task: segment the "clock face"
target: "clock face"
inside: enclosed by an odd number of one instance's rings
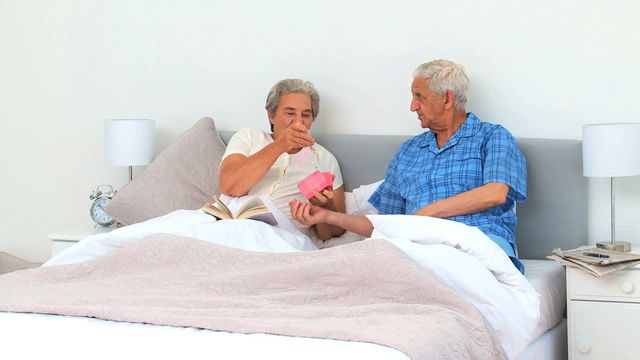
[[[105,208],[109,202],[110,198],[103,197],[95,200],[91,207],[90,212],[91,216],[94,221],[100,225],[106,226],[111,224],[113,219],[109,216],[105,210]]]

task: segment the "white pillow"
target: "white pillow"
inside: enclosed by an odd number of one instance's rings
[[[379,181],[371,184],[362,185],[352,191],[354,192],[345,194],[346,206],[346,210],[348,214],[361,215],[373,215],[378,214],[378,211],[367,201],[384,180]]]

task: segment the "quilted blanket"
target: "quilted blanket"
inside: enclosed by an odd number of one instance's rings
[[[247,333],[263,333],[377,343],[398,349],[414,359],[504,359],[504,354],[490,327],[476,308],[461,296],[421,269],[399,249],[385,240],[368,240],[320,251],[285,253],[265,253],[235,249],[181,236],[157,234],[93,260],[81,263],[19,271],[0,276],[0,311],[41,313],[93,317],[101,319]]]

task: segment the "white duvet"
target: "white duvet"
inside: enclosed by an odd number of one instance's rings
[[[513,265],[505,253],[492,241],[476,228],[446,220],[425,217],[398,215],[369,215],[374,227],[372,238],[386,239],[401,249],[424,269],[434,274],[444,283],[456,290],[474,305],[491,325],[508,358],[515,359],[531,341],[539,316],[539,295]],[[47,262],[44,266],[67,264],[90,260],[132,243],[151,234],[160,232],[187,236],[219,244],[252,251],[282,252],[315,250],[313,243],[309,238],[299,232],[294,233],[251,220],[216,221],[199,210],[182,210],[138,224],[121,228],[108,233],[94,235],[86,238]],[[342,344],[333,340],[311,340],[295,338],[286,341],[277,336],[267,335],[262,336],[218,333],[221,337],[232,338],[239,337],[255,339],[260,344],[271,338],[282,346],[287,343],[294,347],[304,343],[314,344],[318,341],[334,344]],[[403,354],[374,344],[359,344],[353,346],[365,352],[350,353],[362,355],[366,353],[389,356],[393,358],[406,358]],[[34,318],[39,315],[1,314],[0,320],[13,316]],[[178,329],[184,333],[186,329]]]

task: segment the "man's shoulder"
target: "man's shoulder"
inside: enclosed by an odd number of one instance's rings
[[[468,118],[469,119],[477,123],[480,128],[484,132],[490,134],[496,132],[512,135],[507,128],[502,125],[482,120],[474,113],[469,113]]]
[[[430,136],[432,137],[430,130],[422,133],[412,137],[404,141],[396,152],[395,157],[411,156],[414,152],[428,144],[430,140]]]
[[[429,130],[414,136],[410,138],[403,143],[401,147],[410,147],[421,146],[427,143],[432,137],[431,131]]]
[[[498,137],[499,138],[514,138],[510,131],[503,126],[503,125],[481,120],[474,114],[470,113],[468,118],[473,118],[477,123],[480,129],[479,134],[486,138]]]

